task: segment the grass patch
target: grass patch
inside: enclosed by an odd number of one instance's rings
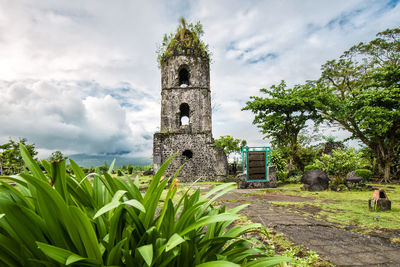
[[[372,195],[372,191],[342,191],[338,192],[332,191],[324,191],[314,192],[304,191],[300,189],[301,185],[292,184],[294,185],[285,185],[291,189],[281,189],[279,188],[267,191],[277,193],[294,196],[309,197],[316,198],[312,201],[302,202],[287,202],[271,201],[271,203],[284,206],[291,205],[297,207],[302,207],[306,205],[316,206],[322,210],[317,213],[309,213],[315,217],[336,223],[343,226],[351,225],[355,225],[368,231],[375,230],[378,228],[399,229],[400,225],[399,215],[400,211],[400,185],[391,185],[373,184],[373,188],[385,189],[388,197],[392,203],[392,211],[369,211],[368,206],[368,201]]]

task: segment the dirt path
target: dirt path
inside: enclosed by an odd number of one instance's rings
[[[284,233],[291,241],[298,245],[302,245],[316,252],[324,259],[338,266],[400,266],[400,246],[393,244],[382,238],[369,236],[340,229],[329,223],[321,221],[315,219],[270,203],[271,200],[280,201],[310,201],[310,199],[300,197],[279,195],[287,198],[284,200],[277,200],[275,194],[271,193],[264,195],[245,195],[245,193],[253,193],[258,191],[256,189],[242,190],[235,190],[219,199],[229,207],[233,207],[245,203],[250,203],[252,204],[241,212],[254,222],[258,222],[278,232]]]

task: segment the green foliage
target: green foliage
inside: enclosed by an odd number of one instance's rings
[[[19,143],[21,143],[26,146],[27,149],[32,157],[36,156],[39,153],[35,149],[35,144],[27,144],[27,139],[19,139],[19,142],[13,141],[15,140],[10,139],[7,143],[0,145],[0,168],[1,174],[7,174],[5,175],[15,174],[24,171],[24,165],[22,157],[19,148]]]
[[[315,160],[313,165],[319,169],[322,169],[331,175],[334,175],[337,179],[339,183],[344,183],[347,173],[353,171],[357,168],[362,168],[368,166],[368,162],[363,158],[362,152],[355,152],[354,148],[349,149],[347,150],[343,150],[339,148],[338,150],[333,150],[332,155],[323,154],[320,159]]]
[[[292,176],[287,178],[283,181],[283,183],[288,184],[297,184],[301,183],[301,180],[302,176],[300,175],[294,175],[296,176]]]
[[[362,177],[364,182],[369,182],[371,178],[372,174],[372,171],[371,171],[367,169],[359,169],[355,170],[355,176],[360,177]]]
[[[130,174],[130,176],[133,172],[133,166],[129,165],[128,166],[128,174]]]
[[[287,157],[282,149],[276,148],[271,150],[271,161],[272,165],[275,165],[277,169],[277,171],[283,171],[286,169]]]
[[[269,257],[258,247],[256,238],[249,240],[241,237],[249,233],[263,231],[261,224],[253,224],[243,227],[232,225],[239,217],[238,213],[245,205],[229,210],[224,207],[217,207],[212,204],[217,198],[236,186],[233,184],[221,184],[202,197],[198,188],[193,194],[189,195],[189,190],[175,201],[177,186],[175,176],[166,192],[168,179],[161,180],[163,173],[172,159],[163,164],[150,183],[146,192],[142,194],[139,190],[138,180],[132,181],[127,177],[114,178],[110,175],[114,162],[107,172],[93,174],[92,184],[74,161],[70,160],[74,175],[66,172],[65,160],[53,162],[42,161],[47,173],[43,173],[26,148],[21,145],[20,149],[23,158],[31,173],[22,173],[16,177],[3,177],[0,182],[0,265],[5,266],[178,266],[192,266],[219,261],[227,266],[237,264],[244,266],[271,266],[288,259],[281,257]],[[13,181],[17,187],[9,185],[4,179]]]
[[[316,85],[315,93],[317,101],[317,108],[325,117],[329,121],[337,123],[352,134],[352,138],[360,140],[374,152],[379,169],[388,183],[391,175],[396,175],[400,150],[400,64],[400,28],[387,30],[377,34],[378,38],[367,43],[361,43],[346,51],[339,59],[328,61],[322,68],[322,74]]]
[[[156,50],[157,56],[157,60],[159,67],[163,64],[170,58],[173,56],[181,55],[196,56],[204,58],[210,61],[210,52],[207,44],[206,44],[200,39],[204,33],[202,24],[199,21],[195,24],[191,23],[187,25],[185,19],[181,17],[181,25],[177,27],[176,33],[165,34],[161,46]]]
[[[297,152],[294,158],[294,163],[298,170],[298,171],[303,172],[305,166],[312,164],[317,157],[318,155],[317,151],[311,146],[305,146],[299,145],[297,149]]]
[[[314,165],[307,165],[306,167],[305,165],[304,172],[306,172],[312,170],[319,170],[320,168],[318,166]]]
[[[88,169],[88,173],[92,173],[95,172],[95,167],[94,166],[90,166]]]
[[[287,179],[288,171],[286,167],[288,159],[283,149],[279,148],[275,148],[271,150],[271,164],[276,166],[277,170],[277,185],[284,184]]]
[[[123,176],[122,170],[120,169],[117,170],[117,175],[119,176]]]
[[[247,142],[246,140],[236,139],[229,135],[225,135],[227,136],[220,136],[220,138],[216,139],[215,140],[214,145],[219,147],[223,149],[229,159],[229,155],[233,153],[238,153],[240,154],[243,147],[246,146]]]
[[[59,161],[63,159],[64,159],[64,157],[62,153],[63,152],[57,151],[56,151],[52,153],[49,158],[49,161],[53,162],[54,161]]]
[[[317,123],[320,121],[321,117],[317,112],[315,108],[315,101],[311,93],[308,85],[297,85],[292,88],[288,88],[283,80],[279,85],[274,85],[267,89],[259,89],[262,93],[266,94],[266,97],[259,97],[251,96],[252,101],[248,101],[246,106],[241,110],[250,110],[255,114],[255,118],[253,122],[261,131],[267,137],[272,138],[272,144],[277,147],[283,147],[287,150],[289,157],[288,169],[290,171],[295,160],[299,144],[299,135],[300,131],[306,128],[306,121],[313,120]]]
[[[335,139],[337,139],[333,136],[329,136],[325,137],[326,142],[329,143],[335,143]]]

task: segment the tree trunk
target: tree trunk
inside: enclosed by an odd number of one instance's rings
[[[383,144],[379,144],[378,146],[374,147],[373,152],[374,150],[376,158],[376,162],[380,174],[383,175],[383,179],[385,183],[389,183],[390,182],[391,172],[391,167],[396,160],[396,156],[395,155],[392,151],[394,151],[393,147],[392,147],[388,145],[384,146]]]
[[[289,158],[289,160],[287,168],[288,170],[288,175],[290,173],[293,167],[293,157],[290,153]]]
[[[384,181],[385,183],[389,183],[390,181],[390,173],[391,161],[387,161],[386,163],[385,161],[384,174]]]

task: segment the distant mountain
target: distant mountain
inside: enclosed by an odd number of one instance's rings
[[[106,161],[109,166],[115,158],[116,159],[115,166],[116,167],[117,167],[130,164],[134,166],[141,165],[148,165],[152,163],[152,162],[151,158],[139,158],[127,157],[108,155],[97,155],[79,154],[76,154],[72,155],[67,155],[68,159],[72,159],[73,160],[79,165],[88,168],[92,166],[96,167],[97,166],[103,165],[105,161]]]

